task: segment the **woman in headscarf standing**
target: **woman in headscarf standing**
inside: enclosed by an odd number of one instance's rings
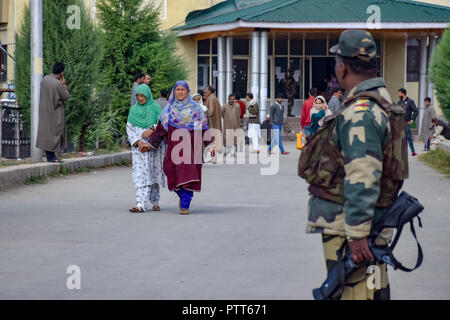
[[[153,99],[150,89],[145,83],[137,87],[136,93],[137,103],[130,109],[127,124],[127,133],[129,141],[132,147],[132,175],[134,184],[136,191],[136,206],[130,209],[131,212],[140,213],[147,211],[147,204],[149,200],[153,206],[153,211],[160,211],[159,203],[160,197],[160,187],[166,187],[165,177],[162,166],[165,153],[165,144],[161,144],[157,149],[149,151],[151,146],[144,140],[152,131],[158,122],[162,109]]]
[[[147,140],[152,148],[157,148],[165,138],[167,146],[167,150],[163,165],[164,171],[167,177],[168,189],[177,193],[180,199],[179,205],[180,209],[180,214],[185,215],[189,214],[190,204],[193,197],[193,192],[201,192],[202,144],[208,145],[212,143],[214,139],[207,134],[208,127],[206,115],[200,106],[189,95],[190,90],[187,81],[178,81],[173,88],[172,93],[167,106],[161,114],[157,127]],[[212,147],[210,152],[214,158],[216,148]]]
[[[205,104],[204,106],[203,99],[203,97],[201,93],[197,93],[193,95],[192,94],[192,99],[200,106],[205,113],[205,115],[208,110],[208,109]]]
[[[326,116],[332,115],[332,113],[328,108],[325,97],[319,95],[315,98],[313,106],[310,111],[311,121],[311,134],[315,133],[323,124],[323,121]]]

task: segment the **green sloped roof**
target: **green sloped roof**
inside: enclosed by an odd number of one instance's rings
[[[365,12],[370,5],[378,5],[381,10],[381,22],[415,23],[450,22],[450,8],[446,7],[407,0],[283,0],[263,1],[259,4],[254,0],[254,6],[238,9],[236,0],[227,0],[205,10],[198,10],[188,15],[185,25],[174,30],[184,30],[207,25],[213,25],[229,23],[240,20],[250,22],[276,22],[280,23],[323,22],[365,22],[370,15]]]

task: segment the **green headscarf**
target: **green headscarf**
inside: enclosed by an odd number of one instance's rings
[[[142,105],[138,102],[130,109],[128,118],[128,122],[135,126],[143,129],[147,129],[154,125],[158,123],[159,119],[159,115],[161,114],[162,110],[159,104],[154,101],[149,86],[145,84],[140,84],[136,91],[136,95],[139,93],[144,95],[147,99],[146,103]]]

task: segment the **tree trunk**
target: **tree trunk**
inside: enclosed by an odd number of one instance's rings
[[[87,124],[83,124],[83,126],[82,126],[79,138],[78,147],[78,151],[81,152],[85,151],[86,143],[86,136],[87,130],[89,126]]]

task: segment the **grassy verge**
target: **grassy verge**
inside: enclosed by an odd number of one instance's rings
[[[20,165],[27,164],[31,164],[31,159],[17,160],[13,160],[1,158],[0,161],[0,168],[5,167]]]
[[[419,158],[420,160],[426,163],[446,176],[446,178],[450,178],[450,154],[440,149],[438,149],[422,154]]]

